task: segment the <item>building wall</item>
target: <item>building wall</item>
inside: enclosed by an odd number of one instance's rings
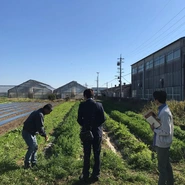
[[[180,100],[184,100],[184,74],[185,52],[185,39],[184,37],[152,54],[132,65],[132,97],[148,99],[152,98],[153,91],[161,89],[166,91],[168,95],[168,99]]]

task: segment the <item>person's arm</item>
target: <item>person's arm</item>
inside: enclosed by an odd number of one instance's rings
[[[104,110],[103,106],[101,104],[100,110],[101,108],[101,114],[100,119],[101,123],[104,123],[106,119],[105,117]]]
[[[44,117],[42,113],[39,113],[36,119],[36,126],[37,130],[41,136],[45,137],[46,141],[47,140],[46,131],[45,133],[44,124]]]
[[[160,129],[154,129],[154,132],[158,134],[159,135],[164,136],[168,136],[170,135],[172,130],[171,129],[171,121],[172,117],[167,113],[164,113],[164,114],[161,119],[161,122],[162,124]]]
[[[82,106],[84,104],[80,103],[78,110],[78,116],[77,121],[82,127],[83,125],[83,119]]]
[[[97,125],[98,127],[102,125],[105,121],[106,120],[104,112],[104,109],[101,103],[99,103],[97,104],[98,108],[98,112],[97,121]]]

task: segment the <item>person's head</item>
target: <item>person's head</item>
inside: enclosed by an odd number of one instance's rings
[[[89,98],[93,98],[94,94],[94,93],[92,89],[88,89],[84,90],[83,94],[84,98],[88,99]]]
[[[43,108],[44,112],[45,115],[50,114],[50,113],[52,110],[52,105],[50,104],[46,104],[46,106],[45,104]]]
[[[155,91],[153,94],[154,99],[158,104],[162,104],[166,103],[167,95],[168,94],[164,91],[160,90],[161,91]]]

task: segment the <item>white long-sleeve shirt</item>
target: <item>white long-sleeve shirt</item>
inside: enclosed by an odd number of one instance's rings
[[[155,145],[162,148],[167,148],[171,146],[173,137],[174,129],[173,121],[173,117],[169,108],[167,104],[165,107],[163,107],[158,116],[159,120],[160,118],[161,126],[156,129],[154,129],[154,131],[156,134],[156,138]]]

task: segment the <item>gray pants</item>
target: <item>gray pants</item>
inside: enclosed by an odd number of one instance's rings
[[[165,185],[165,184],[169,185],[173,185],[174,183],[174,179],[173,174],[172,167],[170,163],[169,156],[169,149],[171,148],[164,148],[156,147],[157,156],[158,162],[158,169],[160,174],[159,175],[158,185]]]

